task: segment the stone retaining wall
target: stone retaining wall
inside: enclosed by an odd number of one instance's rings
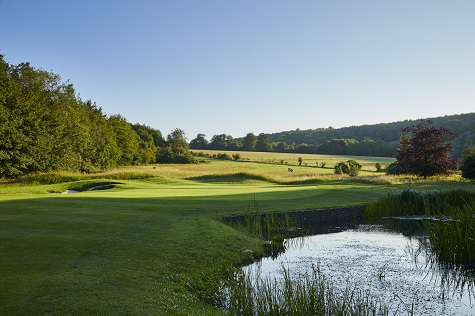
[[[292,220],[296,221],[299,227],[303,228],[309,234],[315,234],[341,231],[352,228],[360,223],[362,218],[362,205],[356,205],[354,206],[336,207],[311,210],[305,210],[281,212],[274,213],[277,216],[284,216],[284,214],[288,214]],[[227,216],[223,218],[224,221],[232,224],[236,224],[244,220],[245,216],[243,215],[237,215],[235,216]],[[265,216],[267,214],[261,214],[261,216]]]

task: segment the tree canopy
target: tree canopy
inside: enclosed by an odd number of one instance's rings
[[[58,170],[92,172],[111,168],[121,165],[155,162],[158,148],[164,141],[159,131],[144,127],[134,127],[123,117],[119,115],[108,116],[93,102],[80,100],[72,84],[63,81],[59,75],[33,67],[28,63],[21,63],[17,65],[9,65],[0,54],[0,177],[12,178],[36,172]]]
[[[454,133],[445,127],[435,128],[431,120],[425,120],[418,124],[402,129],[400,141],[400,147],[396,156],[397,163],[400,167],[403,173],[412,174],[426,178],[430,176],[441,175],[446,175],[457,168],[456,162],[451,156],[453,150],[451,144],[444,144],[444,136],[454,137]]]
[[[185,133],[182,129],[176,128],[168,135],[165,146],[160,149],[157,156],[157,162],[164,163],[195,163],[196,160],[189,151],[189,146],[186,139]]]

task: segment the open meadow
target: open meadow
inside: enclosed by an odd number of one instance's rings
[[[241,153],[243,161],[220,160],[205,158],[203,163],[192,165],[152,165],[122,168],[98,174],[48,173],[0,183],[0,315],[118,315],[223,315],[222,311],[201,300],[189,282],[211,275],[217,278],[227,269],[250,262],[263,254],[263,240],[236,230],[219,220],[223,215],[244,213],[255,200],[261,212],[312,209],[360,204],[372,202],[391,191],[404,188],[438,189],[468,187],[473,189],[473,183],[461,181],[458,177],[422,180],[411,177],[390,177],[375,171],[373,167],[376,162],[386,164],[392,161],[386,158],[327,157],[270,153],[252,157],[250,153]],[[354,177],[333,175],[332,167],[337,161],[354,158],[364,166],[360,176]],[[297,166],[298,156],[302,156],[307,165]],[[282,159],[292,166],[294,172],[288,172],[287,164],[279,164]],[[326,168],[316,167],[316,162],[327,162]],[[68,190],[82,191],[74,194],[60,194]],[[86,190],[101,185],[103,190]]]

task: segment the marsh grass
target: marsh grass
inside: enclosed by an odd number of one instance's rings
[[[456,265],[462,264],[471,266],[475,264],[475,192],[471,190],[464,190],[460,189],[443,191],[435,190],[427,191],[421,190],[407,189],[402,191],[392,192],[381,198],[377,202],[365,205],[362,213],[367,217],[390,216],[424,216],[432,219],[423,221],[423,226],[429,237],[432,249],[437,259],[445,263]]]
[[[289,270],[283,266],[279,278],[271,278],[267,276],[262,276],[260,272],[251,273],[242,269],[236,271],[228,270],[227,278],[219,280],[212,278],[203,278],[197,282],[187,282],[188,286],[196,292],[196,288],[207,289],[213,289],[214,292],[206,292],[206,299],[217,307],[236,315],[250,316],[261,315],[316,315],[329,316],[340,315],[345,316],[388,315],[388,308],[378,300],[372,298],[365,292],[357,289],[353,289],[348,285],[342,293],[337,293],[332,284],[320,271],[318,266],[313,265],[311,272],[301,275],[292,276]]]
[[[285,243],[287,238],[297,237],[302,234],[302,230],[298,226],[297,221],[289,216],[288,212],[269,212],[265,213],[261,212],[257,201],[253,197],[250,204],[241,216],[227,218],[223,220],[230,224],[238,230],[265,240],[265,254],[276,258],[281,252],[285,251]]]
[[[465,204],[462,206],[455,206],[445,212],[432,213],[439,220],[426,222],[424,226],[429,236],[433,248],[438,259],[443,262],[454,265],[466,265],[470,267],[475,265],[475,199],[469,204]]]

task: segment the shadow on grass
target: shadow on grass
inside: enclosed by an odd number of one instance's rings
[[[193,177],[186,178],[186,180],[190,180],[207,183],[247,183],[251,181],[258,181],[279,184],[281,183],[269,177],[243,172],[238,172],[240,173],[218,174],[208,175]]]

